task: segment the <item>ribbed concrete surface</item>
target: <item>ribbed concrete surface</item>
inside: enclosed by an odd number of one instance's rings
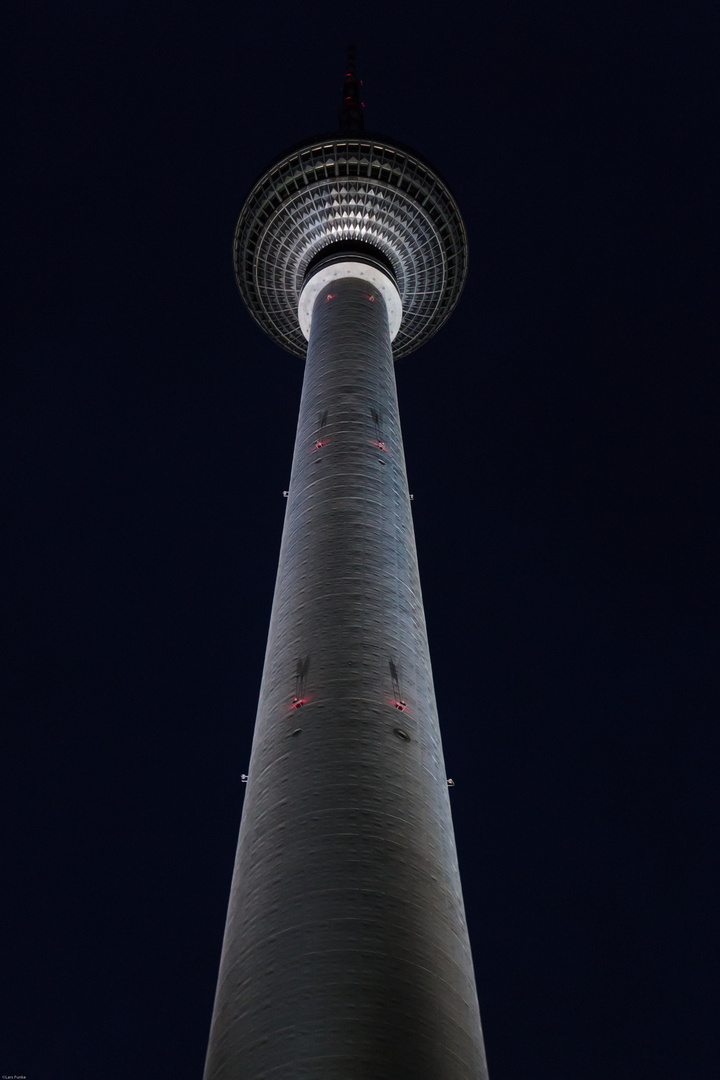
[[[480,1080],[486,1075],[475,986],[461,894],[428,650],[385,309],[381,295],[369,300],[367,282],[346,278],[335,285],[332,300],[321,294],[315,304],[273,610],[205,1075],[210,1080]]]

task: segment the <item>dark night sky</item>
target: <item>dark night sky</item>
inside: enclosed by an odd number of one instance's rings
[[[207,1036],[284,511],[303,365],[267,341],[244,310],[233,279],[230,241],[243,198],[255,175],[287,145],[334,127],[346,42],[356,40],[369,127],[414,146],[446,176],[468,224],[472,266],[463,299],[446,328],[397,369],[430,641],[492,1080],[715,1080],[718,1074],[718,941],[713,922],[718,632],[712,588],[716,543],[716,318],[720,271],[711,261],[717,219],[716,10],[668,2],[410,4],[340,9],[332,5],[32,0],[14,26],[13,71],[5,101],[10,251],[10,390],[3,398],[9,555],[4,849],[1,1072],[41,1080],[200,1080]]]

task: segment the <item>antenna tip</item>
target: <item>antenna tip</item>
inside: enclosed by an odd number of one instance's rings
[[[355,55],[356,49],[355,45],[347,45],[346,50],[346,67],[339,116],[339,126],[341,131],[362,130],[364,126],[363,113],[364,106],[360,99],[359,86],[355,70]]]

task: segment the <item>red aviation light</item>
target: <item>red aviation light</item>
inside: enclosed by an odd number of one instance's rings
[[[336,297],[338,295],[336,294],[328,294],[326,297],[326,301],[324,302],[327,302]]]
[[[320,440],[316,440],[315,445],[314,443],[313,449],[316,450],[326,445],[326,441]]]
[[[373,440],[372,445],[380,449],[385,452],[388,452],[386,445],[384,441],[377,441]]]
[[[400,711],[405,711],[407,708],[406,702],[402,699],[398,700],[400,701],[394,701],[394,707]]]
[[[302,698],[294,697],[289,709],[297,709],[301,707],[308,701],[308,697]]]
[[[367,299],[372,302],[376,301],[374,295],[364,294]]]

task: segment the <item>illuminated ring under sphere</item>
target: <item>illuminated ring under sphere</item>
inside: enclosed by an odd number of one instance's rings
[[[350,248],[354,242],[377,249],[391,265],[402,302],[403,318],[392,348],[396,359],[415,350],[444,324],[458,301],[467,273],[468,248],[464,225],[454,198],[434,170],[413,152],[381,137],[360,131],[352,136],[337,133],[301,144],[272,163],[250,191],[240,215],[234,241],[235,272],[240,292],[255,320],[272,339],[289,352],[304,358],[308,346],[298,322],[298,302],[308,267],[322,249],[339,243]]]

